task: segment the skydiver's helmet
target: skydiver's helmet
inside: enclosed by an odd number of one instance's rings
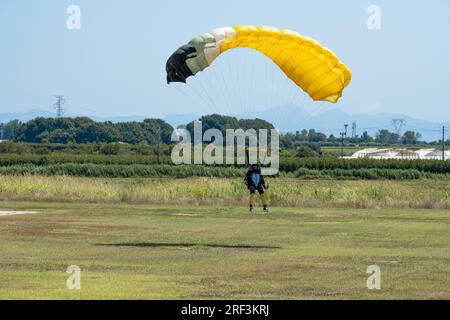
[[[260,170],[260,168],[259,164],[252,164],[251,169],[252,171],[256,171]]]

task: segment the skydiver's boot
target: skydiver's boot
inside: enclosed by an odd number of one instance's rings
[[[267,205],[268,200],[267,202],[267,196],[265,192],[261,197],[262,199],[263,205],[263,209],[265,213],[269,213],[268,204]]]
[[[249,209],[249,213],[253,213],[253,205],[250,205]]]

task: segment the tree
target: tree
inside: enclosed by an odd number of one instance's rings
[[[406,131],[402,137],[401,140],[402,144],[413,145],[417,144],[420,138],[421,138],[421,134],[417,132],[418,133],[411,131]]]
[[[376,142],[381,143],[386,145],[393,144],[397,144],[399,141],[399,135],[395,133],[393,133],[386,129],[381,129],[383,130],[379,130],[375,140]]]
[[[0,140],[9,140],[13,139],[15,133],[17,129],[20,125],[20,122],[17,120],[13,120],[6,123],[0,123]]]
[[[242,119],[238,120],[237,118],[228,116],[224,116],[215,114],[203,116],[198,120],[202,122],[202,136],[208,129],[216,129],[220,131],[225,138],[226,134],[226,130],[229,129],[238,130],[236,129],[241,129],[245,131],[249,129],[253,129],[257,130],[264,129],[268,130],[268,139],[270,142],[270,130],[274,129],[274,126],[270,123],[264,120],[258,119]],[[186,125],[186,130],[188,130],[191,135],[192,140],[194,137],[194,121]]]
[[[294,138],[292,134],[290,133],[286,133],[288,134],[281,135],[280,138],[280,146],[281,146],[286,149],[292,149],[294,145]]]
[[[109,143],[107,144],[103,144],[101,148],[100,149],[100,153],[106,155],[116,155],[120,154],[121,150],[121,146],[120,143]]]
[[[319,155],[319,153],[318,153],[311,148],[307,146],[301,146],[303,147],[299,147],[296,151],[296,157],[304,158],[309,157],[318,157]]]
[[[361,139],[362,141],[367,143],[373,141],[373,138],[369,135],[367,131],[364,131],[361,137]]]
[[[324,134],[320,132],[316,132],[314,129],[310,129],[308,135],[308,141],[311,142],[323,142],[327,140],[327,136]]]
[[[330,134],[330,135],[327,140],[329,142],[333,143],[337,143],[339,141],[338,138],[335,137],[334,134]]]
[[[296,139],[294,140],[299,141],[308,141],[308,131],[305,129],[304,129],[300,132],[297,131],[296,135]]]

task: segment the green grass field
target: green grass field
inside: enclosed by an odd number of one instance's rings
[[[244,207],[217,206],[147,205],[120,203],[83,204],[79,203],[16,202],[2,201],[0,210],[37,210],[35,214],[0,217],[0,299],[118,299],[347,299],[351,298],[378,299],[450,299],[450,211],[441,209],[371,209],[315,208],[274,208],[268,216],[259,211],[250,217]],[[367,268],[371,265],[378,265],[381,269],[382,289],[373,291],[366,288]],[[81,269],[81,290],[68,290],[65,285],[69,275],[65,272],[68,265],[78,265]]]

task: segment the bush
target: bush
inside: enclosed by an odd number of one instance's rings
[[[302,158],[317,157],[319,156],[319,153],[318,153],[309,147],[305,146],[301,147],[299,147],[296,151],[296,157]]]
[[[241,177],[245,174],[245,169],[240,169],[232,167],[220,167],[194,166],[156,165],[110,165],[88,164],[81,164],[68,163],[64,164],[58,164],[43,166],[29,164],[0,167],[0,174],[7,175],[49,175],[47,176],[60,175],[94,177],[122,178],[137,177],[168,177],[183,178],[196,176],[199,177]]]
[[[294,172],[301,168],[320,170],[326,170],[341,169],[345,170],[358,169],[387,169],[408,170],[412,169],[420,172],[424,172],[440,174],[450,174],[450,161],[428,160],[397,160],[393,159],[389,160],[367,159],[347,159],[325,158],[282,158],[280,161],[280,170],[284,172]]]
[[[302,168],[294,172],[294,177],[310,179],[323,177],[321,178],[350,179],[375,180],[385,179],[394,180],[419,179],[425,177],[424,174],[417,170],[411,169],[363,169],[329,169],[321,170]]]
[[[121,145],[118,143],[110,143],[108,144],[104,144],[100,149],[100,153],[104,155],[119,155],[121,152]]]

